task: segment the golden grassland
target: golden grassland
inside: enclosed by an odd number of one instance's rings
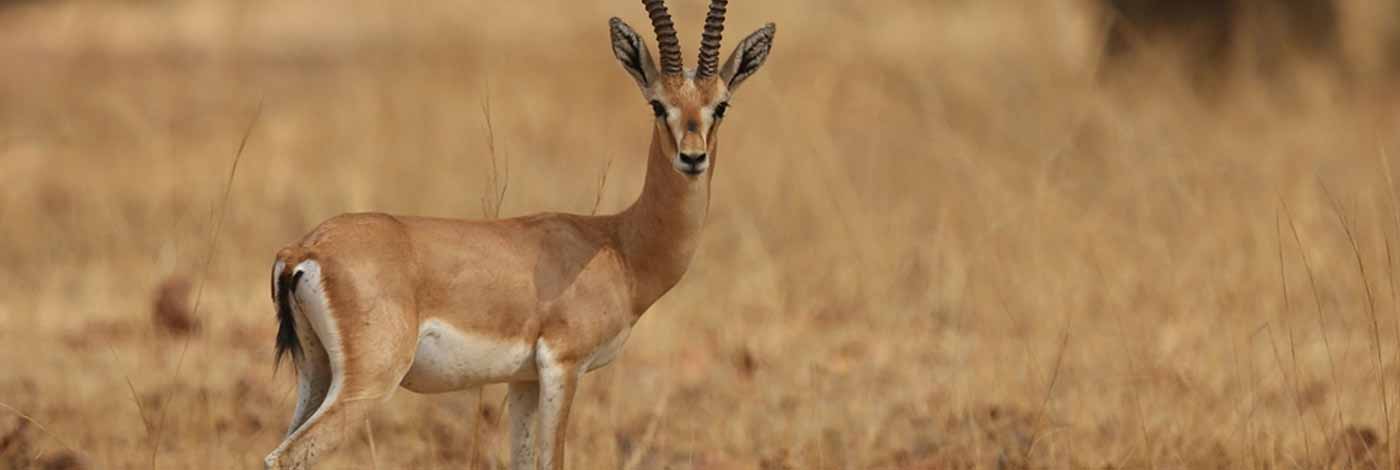
[[[711,215],[698,258],[684,281],[643,318],[618,362],[585,378],[571,420],[570,469],[1256,468],[1389,467],[1400,426],[1400,215],[1394,183],[1400,156],[1393,81],[1373,72],[1375,13],[1350,9],[1346,52],[1361,72],[1343,76],[1306,63],[1264,78],[1243,67],[1205,100],[1178,76],[1167,49],[1155,50],[1115,81],[1095,79],[1099,23],[1088,9],[1057,2],[775,1],[731,3],[728,42],[770,20],[780,24],[774,55],[734,102],[718,158]],[[181,2],[20,2],[0,9],[0,461],[5,468],[258,468],[287,425],[296,392],[290,368],[272,369],[274,322],[267,277],[273,252],[328,217],[348,210],[473,217],[552,211],[614,211],[639,192],[650,113],[607,47],[606,17],[618,15],[647,30],[638,2],[343,2],[193,1]],[[357,439],[332,455],[323,468],[504,468],[503,386],[483,390],[428,397],[403,391],[372,418],[373,440]],[[152,310],[181,310],[197,303],[197,331],[184,336],[159,327]],[[704,4],[685,0],[673,5],[685,46],[695,47]],[[234,153],[261,105],[230,184]]]

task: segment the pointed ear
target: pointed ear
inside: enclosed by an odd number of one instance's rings
[[[773,23],[769,23],[744,39],[732,53],[721,70],[721,77],[726,83],[729,90],[733,91],[745,80],[757,71],[766,60],[770,52],[776,28]]]
[[[612,50],[623,67],[636,81],[643,90],[657,77],[658,73],[649,51],[640,37],[629,25],[615,17],[610,20]]]

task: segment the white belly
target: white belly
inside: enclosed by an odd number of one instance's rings
[[[433,319],[425,322],[420,328],[417,350],[411,368],[401,383],[407,389],[421,393],[434,393],[455,391],[491,383],[536,379],[537,373],[533,345],[529,343],[491,338],[462,332],[443,322]]]

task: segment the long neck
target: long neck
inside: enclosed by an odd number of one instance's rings
[[[645,183],[641,195],[631,206],[619,215],[619,236],[624,257],[633,277],[633,305],[638,315],[678,283],[687,269],[696,249],[708,210],[710,179],[713,169],[696,178],[685,177],[673,168],[670,158],[663,150],[661,133],[654,131],[649,153]]]

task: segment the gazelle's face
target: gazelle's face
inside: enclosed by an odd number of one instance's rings
[[[664,76],[644,92],[655,118],[655,129],[664,153],[671,157],[671,163],[676,170],[689,177],[697,177],[704,173],[712,164],[719,126],[728,110],[730,95],[723,81],[715,77],[697,80],[690,76]]]
[[[698,67],[692,70],[683,69],[675,33],[661,0],[643,0],[656,26],[661,55],[661,69],[657,68],[644,42],[628,25],[616,18],[611,19],[612,46],[615,56],[637,83],[655,119],[655,133],[662,152],[669,158],[675,170],[690,178],[697,178],[712,168],[719,128],[729,111],[732,92],[764,63],[770,50],[776,27],[771,23],[753,33],[742,41],[724,64],[720,66],[717,59],[723,20],[723,5],[711,7],[711,16],[707,18]]]

